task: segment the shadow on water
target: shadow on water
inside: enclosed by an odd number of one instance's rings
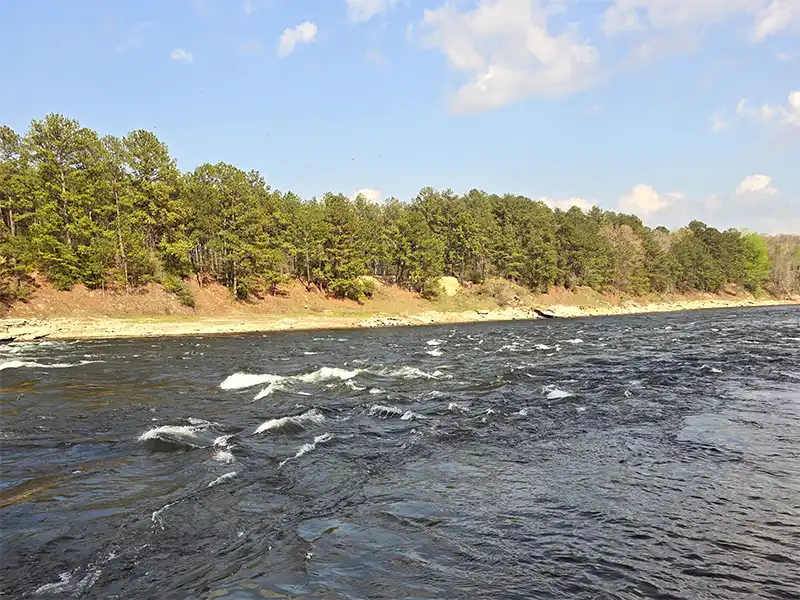
[[[0,347],[2,414],[2,582],[5,597],[102,598],[791,598],[800,588],[800,315],[795,307],[407,329],[9,345]]]

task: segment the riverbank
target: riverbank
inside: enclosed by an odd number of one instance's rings
[[[0,339],[7,341],[24,341],[50,339],[70,340],[77,339],[134,338],[148,337],[269,332],[300,330],[347,329],[505,321],[542,318],[535,312],[536,308],[544,309],[559,318],[650,313],[706,309],[784,305],[797,305],[797,301],[745,298],[706,298],[658,302],[626,302],[591,306],[563,304],[543,304],[539,307],[521,306],[506,308],[459,310],[427,310],[412,314],[332,315],[296,315],[244,314],[224,317],[175,315],[162,317],[131,317],[125,318],[93,317],[15,318],[0,319]]]

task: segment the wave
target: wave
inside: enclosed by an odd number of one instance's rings
[[[404,413],[400,418],[400,419],[404,421],[419,420],[426,420],[427,418],[426,416],[409,410]]]
[[[239,474],[235,471],[231,471],[220,476],[215,479],[209,483],[207,487],[212,487],[231,479],[237,476]]]
[[[350,370],[334,367],[322,367],[315,371],[299,375],[287,376],[271,374],[253,374],[237,372],[229,376],[218,386],[224,390],[242,389],[268,383],[267,387],[263,389],[255,396],[254,400],[261,399],[274,393],[286,389],[287,385],[295,382],[313,384],[333,380],[347,381],[357,376],[361,371],[357,369]]]
[[[397,417],[401,417],[404,413],[404,411],[398,408],[393,406],[379,405],[372,405],[369,410],[369,416],[378,416],[382,418]]]
[[[426,354],[436,357],[442,356],[443,352],[437,348],[433,348],[433,349],[426,351]]]
[[[431,339],[426,342],[427,345],[432,346],[437,346],[441,345],[445,343],[445,341],[440,339]]]
[[[293,457],[287,458],[279,463],[279,469],[283,467],[290,460],[299,458],[316,448],[318,444],[326,443],[333,439],[334,435],[328,432],[315,437],[312,443],[304,444]]]
[[[104,362],[105,361],[89,360],[85,360],[74,363],[57,363],[47,364],[31,361],[12,360],[4,363],[0,363],[0,371],[7,369],[18,368],[68,368],[82,366],[88,364]]]
[[[547,385],[542,388],[542,393],[545,394],[547,399],[550,400],[560,399],[574,396],[574,394],[570,392],[561,389],[554,385]]]
[[[69,584],[73,574],[69,572],[62,572],[59,576],[59,580],[58,582],[46,584],[39,587],[33,592],[36,595],[57,594],[63,592]]]
[[[215,453],[212,457],[215,461],[228,464],[234,462],[234,456],[230,448],[229,440],[234,437],[233,433],[228,435],[221,435],[214,439],[213,443],[213,447],[217,449]]]
[[[268,420],[263,423],[255,430],[254,434],[258,434],[270,431],[295,431],[305,429],[313,425],[321,425],[325,420],[324,415],[316,409],[312,409],[299,415],[282,417]]]
[[[265,383],[278,381],[283,379],[283,377],[270,374],[253,374],[238,372],[227,377],[219,386],[223,390],[243,389]]]
[[[424,378],[429,379],[448,378],[452,378],[452,375],[445,373],[440,370],[436,370],[431,373],[426,372],[418,368],[410,366],[403,366],[393,369],[383,368],[375,374],[406,379],[411,379]]]
[[[317,383],[334,379],[338,379],[343,381],[351,379],[357,376],[361,371],[357,369],[355,370],[349,370],[333,367],[323,367],[315,371],[307,374],[291,377],[292,380],[307,383]]]
[[[459,414],[468,414],[470,411],[469,407],[455,402],[450,402],[447,407],[447,411]]]
[[[273,381],[265,388],[260,391],[254,398],[254,400],[259,400],[272,394],[278,391],[282,391],[286,389],[285,381]]]
[[[153,428],[140,435],[137,441],[144,443],[148,449],[155,452],[162,451],[170,451],[195,448],[204,448],[215,444],[198,434],[204,431],[211,425],[207,421],[201,424],[181,425],[165,425]]]

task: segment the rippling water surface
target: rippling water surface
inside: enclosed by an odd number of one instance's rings
[[[2,399],[2,592],[6,597],[103,598],[796,598],[800,588],[800,309],[789,307],[603,318],[403,329],[65,343],[47,342],[0,346],[0,395]]]

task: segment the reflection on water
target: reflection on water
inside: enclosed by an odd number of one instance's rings
[[[791,598],[800,587],[800,310],[790,307],[627,317],[306,334],[282,334],[115,341],[26,343],[0,346],[0,395],[2,399],[2,587],[7,597],[160,598]]]

